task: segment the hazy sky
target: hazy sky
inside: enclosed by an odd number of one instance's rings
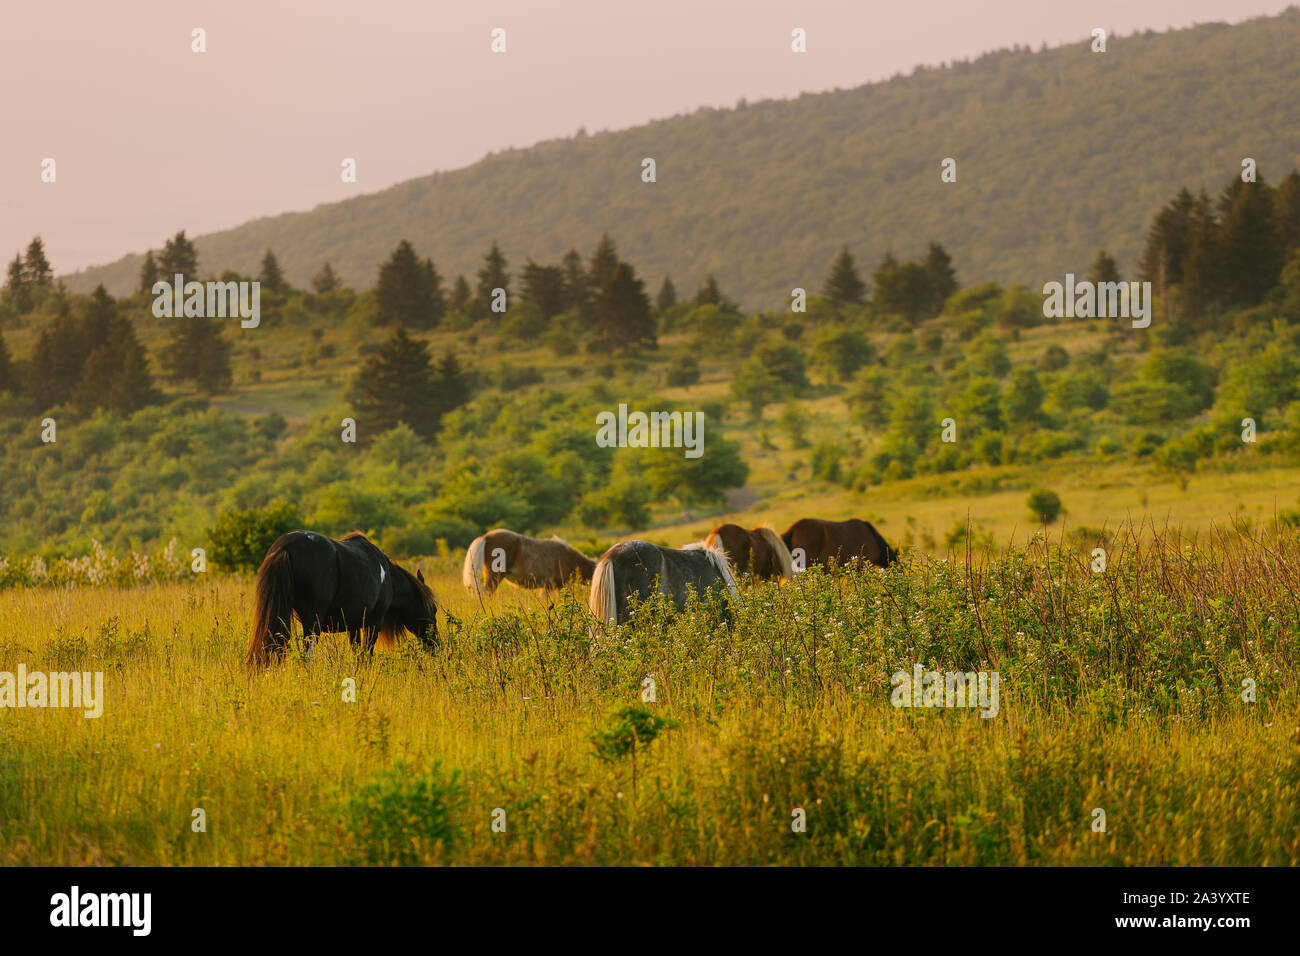
[[[0,19],[0,256],[8,260],[36,234],[43,236],[56,271],[65,272],[148,248],[182,227],[194,236],[265,216],[371,192],[412,177],[471,164],[489,151],[587,131],[621,128],[695,109],[853,86],[912,69],[1018,44],[1086,43],[1093,26],[1123,33],[1217,20],[1233,22],[1286,8],[1282,0],[913,0],[897,4],[856,0],[583,0],[518,2],[405,0],[43,0],[6,4]],[[359,183],[343,184],[338,173],[344,156],[357,159]],[[792,28],[807,30],[808,53],[790,53]],[[490,53],[490,31],[505,28],[507,53]],[[206,29],[207,53],[191,53],[191,30]],[[55,158],[57,183],[40,182],[42,159]]]

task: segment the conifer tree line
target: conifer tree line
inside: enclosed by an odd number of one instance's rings
[[[1169,297],[1192,329],[1204,328],[1225,309],[1258,305],[1279,282],[1284,268],[1300,251],[1300,171],[1293,170],[1274,188],[1260,174],[1254,182],[1244,182],[1236,175],[1213,201],[1204,189],[1194,196],[1185,186],[1154,216],[1139,262],[1140,278],[1151,282],[1158,295]]]

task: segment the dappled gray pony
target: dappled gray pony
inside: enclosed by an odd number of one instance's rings
[[[462,569],[462,583],[479,594],[492,594],[503,580],[524,588],[561,589],[575,576],[584,581],[591,581],[596,562],[557,537],[549,539],[535,539],[504,529],[496,529],[477,538],[469,545]]]
[[[593,614],[603,622],[624,623],[628,618],[630,605],[634,600],[645,601],[658,592],[670,598],[678,610],[683,610],[692,591],[702,597],[707,590],[724,589],[733,601],[737,596],[736,582],[724,552],[716,548],[675,549],[662,547],[643,540],[630,540],[614,544],[597,562],[591,584],[589,607]]]

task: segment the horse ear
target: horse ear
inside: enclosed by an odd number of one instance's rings
[[[421,569],[417,569],[417,576],[418,580],[422,583],[424,582],[424,578]]]

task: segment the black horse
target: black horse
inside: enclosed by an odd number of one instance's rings
[[[437,645],[436,602],[419,571],[415,576],[390,561],[387,556],[357,531],[338,541],[314,532],[298,530],[283,535],[271,546],[258,571],[254,631],[248,654],[248,663],[257,669],[282,658],[289,638],[292,619],[296,614],[310,643],[322,632],[347,632],[355,650],[365,634],[364,652],[370,654],[380,633],[395,638],[403,628],[412,632],[430,651]]]

